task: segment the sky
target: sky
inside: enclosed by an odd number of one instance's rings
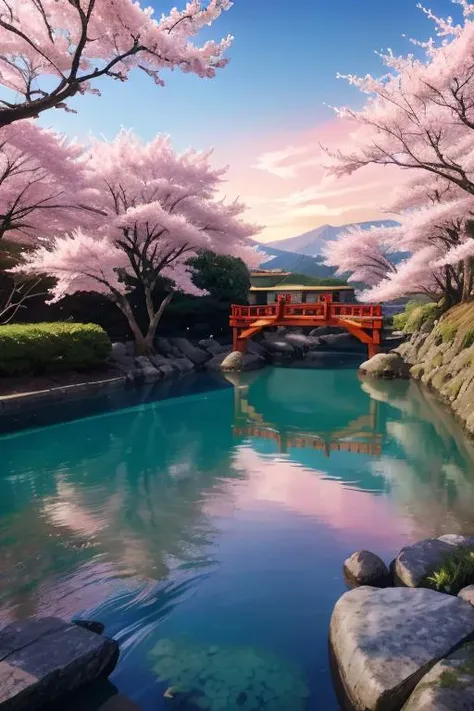
[[[158,133],[169,133],[176,149],[214,147],[214,163],[229,166],[227,183],[222,188],[228,198],[240,197],[248,206],[247,218],[263,227],[257,238],[271,241],[294,236],[324,224],[338,224],[384,217],[383,198],[401,176],[388,168],[367,168],[349,178],[333,179],[324,174],[324,155],[319,146],[338,147],[348,140],[348,128],[329,107],[344,105],[361,107],[362,96],[335,75],[348,73],[380,75],[383,71],[375,51],[389,48],[402,54],[413,49],[405,36],[426,39],[433,33],[433,26],[416,6],[418,0],[302,0],[292,3],[287,0],[234,0],[234,6],[202,34],[202,40],[233,34],[235,40],[228,54],[231,63],[210,81],[177,72],[165,74],[166,88],[157,88],[146,75],[136,70],[125,85],[105,78],[96,83],[103,96],[80,96],[72,102],[77,114],[52,109],[41,116],[41,123],[85,141],[90,134],[111,139],[122,127],[132,128],[146,141]],[[454,12],[451,0],[427,0],[430,8],[443,16]],[[173,3],[151,0],[157,16],[169,10]],[[174,0],[178,8],[185,1]]]

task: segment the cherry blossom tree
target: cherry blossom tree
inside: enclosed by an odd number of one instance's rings
[[[216,20],[222,12],[232,7],[230,0],[210,0],[205,4],[195,0],[189,0],[182,12],[175,9],[155,20],[152,8],[144,8],[132,0],[0,0],[0,84],[4,89],[0,104],[0,128],[20,119],[37,117],[42,111],[55,107],[71,110],[67,101],[76,94],[99,93],[96,82],[102,76],[126,82],[131,70],[137,68],[149,75],[158,86],[163,84],[162,73],[164,69],[178,69],[204,77],[213,77],[217,69],[225,66],[228,60],[223,56],[233,40],[230,36],[218,42],[208,41],[198,47],[191,41],[202,28]]]
[[[472,232],[474,180],[474,5],[466,0],[452,0],[462,10],[462,19],[458,24],[451,18],[440,18],[428,10],[422,9],[435,26],[438,39],[425,42],[413,41],[416,51],[405,56],[397,56],[390,51],[380,55],[387,72],[382,78],[345,76],[349,82],[369,97],[360,112],[344,107],[336,113],[351,123],[355,129],[351,135],[352,147],[328,154],[331,159],[329,170],[339,175],[350,174],[368,164],[393,165],[410,172],[412,178],[387,210],[406,211],[400,218],[402,229],[397,238],[400,247],[412,253],[413,262],[409,259],[394,270],[390,269],[383,279],[387,295],[389,282],[397,292],[410,288],[407,276],[413,274],[412,292],[421,289],[432,291],[434,284],[438,284],[438,290],[447,293],[451,302],[461,293],[461,298],[468,298],[472,290]],[[367,261],[367,237],[357,232],[353,237],[353,251],[357,252],[360,239],[360,259]],[[390,249],[391,234],[372,235],[379,250]],[[418,252],[430,258],[424,287]],[[382,292],[375,290],[365,295],[374,297]],[[336,247],[328,258],[334,262]],[[379,258],[376,250],[371,257]],[[357,258],[352,255],[346,261]]]
[[[78,220],[83,224],[87,214],[92,218],[94,211],[87,206],[88,194],[83,165],[79,160],[83,152],[83,147],[66,141],[63,137],[51,131],[43,129],[31,121],[20,121],[2,129],[0,133],[0,240],[4,237],[11,241],[27,244],[34,244],[44,239],[48,239],[71,229],[78,224]]]
[[[173,151],[168,136],[159,136],[145,145],[132,132],[122,131],[113,142],[94,141],[83,162],[93,193],[90,198],[99,222],[95,230],[79,228],[67,235],[58,237],[26,256],[22,269],[34,274],[48,274],[57,280],[52,294],[55,301],[66,295],[81,291],[91,291],[104,294],[118,306],[126,317],[140,353],[151,352],[160,318],[174,291],[179,290],[194,294],[202,293],[194,285],[188,260],[203,250],[240,257],[253,267],[262,259],[252,247],[249,239],[258,229],[240,218],[245,206],[236,201],[228,203],[217,196],[226,170],[211,167],[210,153],[191,150],[178,154]],[[148,316],[147,329],[142,331],[136,319],[129,300],[130,291],[138,288],[143,292]],[[156,288],[164,279],[170,284],[169,292],[160,303],[156,303]]]

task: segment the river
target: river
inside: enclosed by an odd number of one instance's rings
[[[106,632],[120,640],[121,657],[111,682],[145,711],[171,709],[163,695],[170,686],[181,695],[182,708],[216,711],[337,711],[327,656],[328,624],[333,604],[346,589],[342,574],[342,561],[356,549],[371,549],[389,562],[406,542],[448,532],[474,533],[474,448],[445,409],[413,382],[360,381],[354,369],[268,369],[238,376],[204,376],[164,387],[47,408],[28,421],[0,421],[2,429],[24,428],[0,435],[0,620],[6,621],[34,614],[71,615],[79,610],[106,623]]]

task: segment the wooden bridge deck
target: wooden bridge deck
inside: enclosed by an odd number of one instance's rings
[[[248,339],[266,327],[284,326],[303,327],[333,326],[342,327],[368,346],[368,354],[369,358],[380,351],[381,341],[381,334],[383,327],[382,305],[318,302],[313,304],[305,303],[291,303],[281,300],[274,304],[259,306],[249,306],[231,305],[230,325],[233,329],[233,345],[234,349],[242,352],[246,351]]]

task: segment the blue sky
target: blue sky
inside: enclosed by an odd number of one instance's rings
[[[253,185],[263,174],[244,177],[258,158],[259,152],[279,150],[287,138],[289,144],[299,143],[298,137],[333,119],[333,114],[324,104],[360,104],[361,96],[336,77],[337,73],[380,73],[380,64],[373,51],[389,47],[399,52],[412,48],[402,34],[425,39],[432,33],[433,27],[416,6],[416,0],[301,0],[291,3],[286,0],[235,0],[233,8],[224,14],[202,37],[210,36],[218,38],[229,33],[236,37],[229,54],[231,63],[212,80],[203,80],[177,72],[165,74],[166,88],[158,88],[142,72],[135,72],[125,85],[111,80],[102,80],[95,85],[102,91],[101,99],[94,96],[79,97],[74,101],[80,113],[74,115],[55,110],[42,115],[41,123],[82,139],[91,133],[111,138],[123,126],[133,129],[147,140],[159,132],[170,133],[177,149],[215,146],[218,161],[231,164],[231,181],[239,191],[247,181]],[[452,3],[447,0],[436,0],[428,4],[434,11],[445,14],[453,11]],[[157,14],[169,10],[170,5],[156,1],[152,3]],[[288,224],[277,237],[290,236],[292,227]]]

